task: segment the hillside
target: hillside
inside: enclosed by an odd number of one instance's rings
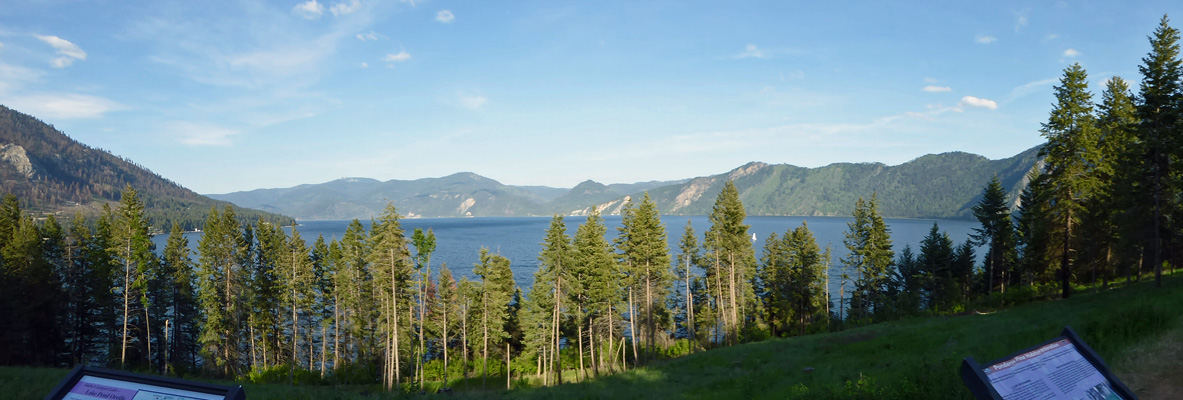
[[[24,208],[38,214],[54,212],[68,214],[79,211],[85,214],[97,212],[103,203],[117,202],[126,185],[130,184],[139,194],[154,228],[164,230],[174,221],[181,223],[184,229],[193,229],[199,227],[211,207],[222,208],[230,203],[207,198],[162,177],[131,161],[114,155],[109,152],[79,143],[53,127],[33,117],[0,105],[0,195],[8,193],[16,195]],[[291,218],[237,207],[236,212],[240,218],[253,220],[261,217],[280,222],[289,222]]]
[[[1177,377],[1178,359],[1183,356],[1183,318],[1175,311],[1183,306],[1183,277],[1168,277],[1160,289],[1149,280],[1102,292],[1081,291],[1069,299],[1037,302],[1004,309],[956,316],[946,315],[920,316],[841,331],[786,338],[777,338],[700,352],[577,383],[574,370],[564,374],[567,383],[559,387],[537,387],[539,380],[532,376],[515,377],[514,391],[503,390],[504,376],[489,377],[489,390],[482,391],[479,370],[468,380],[453,380],[454,397],[479,399],[664,398],[739,399],[763,398],[872,399],[972,399],[957,373],[961,360],[969,355],[982,363],[997,359],[1057,336],[1065,326],[1071,326],[1107,363],[1115,375],[1143,399],[1176,398],[1183,392],[1183,383]],[[389,399],[406,397],[385,392],[377,385],[316,386],[242,383],[251,399],[333,398],[338,399]],[[0,385],[23,397],[34,398],[50,391],[69,370],[25,367],[0,367]],[[437,388],[440,382],[428,382],[428,388]]]
[[[734,180],[749,215],[841,216],[850,214],[857,199],[878,193],[881,211],[888,217],[907,218],[968,218],[985,183],[996,173],[1014,199],[1025,184],[1024,176],[1037,162],[1038,146],[1006,159],[990,160],[982,156],[959,152],[927,155],[893,167],[878,163],[841,163],[815,168],[804,168],[786,164],[776,165],[754,162],[722,174],[670,182],[650,182],[606,185],[588,180],[569,190],[535,186],[525,187],[509,186],[473,173],[462,173],[440,178],[380,182],[372,179],[350,178],[283,189],[265,189],[208,196],[243,206],[281,213],[303,219],[365,219],[377,214],[389,200],[403,213],[426,217],[585,215],[594,204],[606,214],[617,214],[625,201],[648,191],[664,215],[700,215],[709,213],[715,198],[727,180]]]

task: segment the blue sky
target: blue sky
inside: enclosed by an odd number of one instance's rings
[[[130,159],[201,194],[324,182],[343,177],[414,179],[472,171],[508,184],[571,187],[587,178],[610,184],[720,174],[752,160],[815,167],[837,162],[901,163],[931,152],[966,151],[994,158],[1008,157],[1042,142],[1038,132],[1054,101],[1051,90],[1066,66],[1079,61],[1088,71],[1095,98],[1112,75],[1138,82],[1137,67],[1149,49],[1147,39],[1163,14],[1183,15],[1181,2],[964,2],[478,1],[83,1],[17,1],[0,7],[0,104],[38,117],[80,141]]]

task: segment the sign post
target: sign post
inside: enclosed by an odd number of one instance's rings
[[[246,396],[241,386],[228,386],[190,381],[173,378],[132,373],[121,371],[81,366],[76,367],[44,399],[49,400],[225,400],[245,400]]]
[[[978,400],[1038,399],[1133,400],[1137,398],[1130,389],[1114,376],[1101,358],[1069,327],[1065,327],[1059,337],[987,364],[979,364],[971,357],[964,358],[960,371],[963,382]]]

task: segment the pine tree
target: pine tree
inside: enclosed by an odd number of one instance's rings
[[[630,318],[641,317],[645,328],[648,355],[651,359],[656,351],[656,335],[658,331],[664,331],[666,327],[654,319],[655,308],[659,308],[665,303],[654,300],[666,298],[670,281],[669,269],[665,266],[670,264],[665,227],[661,222],[656,205],[646,191],[640,205],[634,209],[629,202],[622,214],[622,226],[618,229],[619,235],[615,242],[620,254],[622,264],[628,266],[632,280],[631,286],[644,293],[645,301],[640,308],[641,314]],[[664,308],[656,312],[657,316],[664,314]]]
[[[203,235],[198,245],[199,258],[198,279],[199,297],[205,321],[199,339],[207,368],[219,368],[224,376],[236,376],[239,371],[239,339],[241,335],[241,314],[243,310],[240,297],[244,291],[244,270],[238,263],[240,255],[239,236],[233,209],[227,206],[222,214],[212,208],[203,229]]]
[[[542,243],[542,250],[539,255],[540,280],[536,280],[535,286],[543,285],[551,291],[552,305],[551,317],[548,326],[550,328],[549,359],[552,365],[550,370],[556,373],[555,379],[557,384],[562,384],[562,367],[560,353],[560,345],[562,333],[561,323],[567,318],[565,309],[569,294],[575,286],[573,279],[573,273],[575,269],[574,252],[570,238],[566,232],[566,227],[562,216],[556,214],[552,219]]]
[[[714,261],[713,271],[708,272],[708,277],[713,276],[716,295],[716,304],[722,306],[717,309],[723,319],[723,324],[729,331],[728,340],[734,343],[740,341],[739,333],[741,316],[746,320],[745,312],[754,300],[754,295],[750,280],[754,275],[755,257],[749,231],[750,226],[745,224],[746,212],[739,198],[739,193],[733,182],[728,181],[717,198],[709,218],[712,225],[705,234],[704,247],[708,257]]]
[[[1015,252],[1015,235],[1013,222],[1011,221],[1010,210],[1006,200],[1006,192],[996,174],[982,191],[981,199],[973,208],[974,215],[981,225],[981,228],[974,228],[974,232],[971,236],[977,245],[989,245],[984,265],[986,280],[986,293],[991,293],[997,288],[1005,292],[1006,282],[1013,267]]]
[[[201,316],[198,312],[197,293],[194,285],[195,275],[191,259],[188,239],[184,236],[179,224],[174,222],[161,257],[162,264],[171,274],[168,287],[171,292],[169,308],[170,323],[166,324],[171,328],[166,334],[168,338],[165,358],[166,372],[188,371],[196,366],[196,348]]]
[[[393,390],[401,384],[401,361],[403,348],[400,343],[405,336],[402,332],[410,321],[399,318],[403,309],[410,310],[410,295],[407,289],[411,272],[410,256],[405,235],[399,221],[400,217],[394,206],[388,203],[379,219],[372,223],[370,239],[370,255],[375,274],[375,290],[380,290],[379,295],[383,302],[380,309],[386,343],[386,354],[384,380],[387,390]]]
[[[610,313],[615,298],[619,295],[621,277],[618,272],[612,247],[605,237],[606,228],[598,210],[594,206],[585,223],[579,226],[573,239],[574,254],[571,275],[574,279],[569,291],[569,298],[575,308],[575,318],[577,330],[581,372],[586,379],[587,374],[584,369],[584,335],[586,331],[588,341],[587,350],[595,352],[595,335],[593,329],[597,318]],[[590,360],[592,373],[598,373],[593,352]],[[637,314],[634,310],[630,310],[630,317],[635,319]]]
[[[480,262],[474,265],[473,273],[481,278],[480,287],[480,309],[482,330],[483,386],[488,374],[488,354],[490,346],[501,348],[501,345],[508,337],[505,327],[510,318],[508,307],[511,303],[515,290],[512,272],[509,259],[497,254],[491,254],[487,248],[482,248],[480,252]]]
[[[848,229],[843,242],[850,254],[840,261],[855,273],[854,290],[851,296],[851,319],[868,319],[874,316],[876,308],[886,304],[884,290],[888,282],[888,272],[891,271],[894,256],[889,232],[881,215],[878,211],[877,194],[873,194],[869,202],[859,198],[856,202],[853,218],[848,224]]]
[[[1143,64],[1139,68],[1142,78],[1137,104],[1138,125],[1136,154],[1143,174],[1138,181],[1143,188],[1141,192],[1149,197],[1139,202],[1149,209],[1146,213],[1150,218],[1149,224],[1141,228],[1149,239],[1149,261],[1155,270],[1156,286],[1162,286],[1161,271],[1166,242],[1170,240],[1173,226],[1168,222],[1173,210],[1174,196],[1179,186],[1173,178],[1179,174],[1175,162],[1180,159],[1179,148],[1182,144],[1180,126],[1183,121],[1183,70],[1180,59],[1179,30],[1170,27],[1168,18],[1164,14],[1158,27],[1150,38],[1151,52],[1142,60]]]
[[[688,219],[682,236],[679,242],[679,257],[671,260],[673,264],[674,285],[677,298],[673,303],[677,305],[678,313],[681,317],[681,336],[692,340],[692,350],[696,349],[699,345],[695,320],[693,294],[691,282],[695,277],[694,267],[701,266],[703,261],[699,251],[699,247],[696,234]]]
[[[419,379],[420,390],[423,388],[423,376],[422,365],[425,361],[426,354],[425,336],[424,331],[426,323],[425,318],[425,311],[428,307],[427,284],[430,278],[430,258],[435,249],[436,244],[434,232],[430,228],[425,235],[420,228],[415,228],[412,237],[412,243],[416,249],[415,266],[418,276],[417,282],[419,311],[418,315],[419,321],[418,325],[419,329],[419,355],[416,359],[416,374]]]
[[[938,311],[947,310],[952,306],[955,293],[955,284],[952,264],[954,253],[953,242],[947,233],[940,232],[938,224],[934,222],[930,232],[922,240],[919,254],[916,261],[919,269],[924,277],[923,284],[926,300],[925,305],[928,310]]]
[[[443,355],[443,388],[449,388],[449,359],[448,350],[451,346],[452,337],[455,333],[454,327],[458,321],[459,305],[459,296],[457,284],[446,264],[441,266],[438,279],[439,283],[440,320],[441,344]]]
[[[123,267],[123,277],[120,281],[122,301],[122,341],[120,353],[120,366],[126,368],[129,340],[134,344],[139,341],[144,347],[145,353],[140,355],[141,360],[151,363],[150,321],[147,317],[148,301],[148,281],[150,272],[156,264],[149,232],[150,225],[144,214],[144,205],[140,201],[136,191],[128,185],[122,193],[119,209],[116,214],[114,230],[115,246],[113,253],[117,253]],[[144,330],[137,333],[129,329],[138,329],[138,322],[144,323]],[[136,321],[139,316],[137,312],[143,310],[145,318],[141,321]]]
[[[1126,201],[1138,198],[1135,194],[1139,189],[1134,178],[1139,174],[1133,154],[1135,134],[1138,122],[1134,102],[1127,83],[1121,77],[1112,77],[1107,82],[1098,107],[1099,153],[1098,163],[1094,170],[1098,181],[1096,191],[1086,206],[1086,214],[1082,216],[1082,222],[1084,242],[1089,243],[1086,260],[1092,267],[1095,279],[1097,267],[1101,267],[1101,277],[1107,285],[1115,270],[1116,259],[1128,260],[1130,252],[1120,249],[1122,242],[1130,243],[1119,227],[1125,221],[1146,220],[1138,215],[1138,208]]]
[[[1092,95],[1088,92],[1087,74],[1078,62],[1065,69],[1059,85],[1054,88],[1057,100],[1047,123],[1042,124],[1041,133],[1049,141],[1040,151],[1040,155],[1045,157],[1049,188],[1052,199],[1050,211],[1053,216],[1060,250],[1060,271],[1062,298],[1070,296],[1073,255],[1076,250],[1074,239],[1074,229],[1078,226],[1083,203],[1092,196],[1097,184],[1095,175],[1092,170],[1097,163],[1098,155],[1096,122],[1093,114]]]

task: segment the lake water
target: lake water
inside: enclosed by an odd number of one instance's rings
[[[464,276],[474,279],[473,264],[479,262],[479,248],[485,247],[510,259],[516,283],[525,292],[532,283],[534,273],[538,267],[538,256],[545,233],[551,221],[550,217],[486,217],[482,218],[437,218],[400,220],[408,239],[415,228],[432,229],[436,237],[436,250],[432,256],[433,275],[438,273],[438,266],[446,263],[457,277]],[[823,251],[827,245],[832,247],[832,265],[838,266],[840,258],[847,254],[842,242],[850,217],[802,217],[752,216],[745,220],[756,237],[755,252],[758,259],[761,255],[765,237],[774,232],[780,236],[806,222]],[[958,244],[966,240],[973,229],[979,226],[977,222],[960,220],[902,219],[886,219],[897,255],[907,243],[918,253],[920,242],[935,222]],[[703,234],[709,226],[707,216],[663,216],[672,256],[677,256],[677,246],[688,220],[692,224],[701,244]],[[302,237],[311,245],[320,234],[327,242],[342,237],[350,221],[334,220],[330,221],[300,221],[298,228]],[[609,240],[614,239],[621,224],[621,216],[606,216],[605,221]],[[566,217],[565,221],[569,235],[573,236],[579,224],[586,221],[586,217]],[[831,291],[837,296],[839,270],[835,267],[831,272]],[[187,236],[194,253],[201,233],[188,233]],[[167,235],[159,235],[153,238],[159,251],[163,249]],[[980,264],[983,251],[979,248],[978,253]],[[362,223],[368,230],[369,220]]]

